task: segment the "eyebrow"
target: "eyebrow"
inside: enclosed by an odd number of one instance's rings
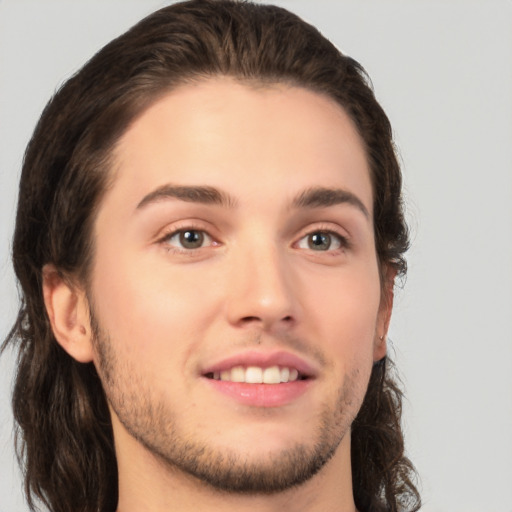
[[[236,204],[236,200],[228,194],[210,186],[179,186],[166,184],[147,194],[138,204],[136,209],[140,209],[150,204],[162,201],[168,199],[177,199],[188,202],[223,206],[233,208]]]
[[[166,184],[147,194],[138,204],[136,209],[141,209],[150,204],[155,203],[169,199],[176,199],[188,202],[222,206],[230,208],[234,208],[237,204],[236,199],[226,193],[214,187],[208,186],[179,186],[170,184]],[[313,187],[305,190],[293,199],[291,204],[292,208],[323,208],[345,203],[353,206],[360,210],[367,218],[370,218],[368,210],[362,201],[353,193],[343,189],[335,188],[317,187]]]
[[[323,208],[345,203],[353,206],[358,209],[369,219],[370,215],[368,210],[364,204],[356,195],[349,191],[337,188],[314,187],[306,190],[299,194],[292,202],[292,207],[297,208]]]

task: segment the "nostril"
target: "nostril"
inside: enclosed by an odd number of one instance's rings
[[[261,321],[261,319],[259,317],[255,316],[247,316],[242,318],[242,321],[247,323],[252,322]]]
[[[295,319],[295,315],[284,315],[278,314],[274,315],[268,314],[269,315],[262,314],[264,315],[248,315],[239,317],[236,321],[237,326],[247,328],[253,326],[258,326],[265,330],[277,328],[283,328],[287,329],[294,325]]]
[[[257,322],[261,322],[264,320],[263,319],[257,316],[246,316],[241,319],[242,322],[245,323]],[[287,323],[293,321],[293,317],[291,315],[287,315],[280,320]]]

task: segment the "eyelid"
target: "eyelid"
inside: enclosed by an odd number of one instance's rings
[[[334,247],[331,246],[324,250],[318,250],[318,252],[333,252],[338,251],[342,249],[346,246],[344,239],[336,233],[332,232],[322,231],[314,231],[306,235],[297,241],[297,246],[299,249],[310,250],[316,250],[309,246],[309,242],[307,239],[312,235],[319,233],[329,236],[331,242],[334,241]],[[307,246],[304,245],[307,244]]]
[[[163,239],[163,241],[174,247],[180,248],[178,249],[182,250],[197,250],[206,246],[211,245],[213,240],[211,236],[207,232],[203,230],[199,230],[190,228],[181,229],[169,234],[168,236]],[[173,245],[170,241],[182,234],[188,232],[202,233],[203,238],[202,242],[205,244],[199,247],[195,248],[190,248],[178,246]]]
[[[215,236],[211,234],[212,229],[205,227],[204,222],[200,222],[195,220],[184,220],[171,224],[159,232],[156,237],[155,243],[163,246],[166,250],[180,254],[186,254],[191,255],[209,247],[221,245]],[[171,238],[185,231],[194,231],[203,233],[208,238],[209,242],[208,244],[194,249],[182,247],[168,243]]]
[[[352,248],[350,238],[347,232],[335,224],[329,223],[320,223],[308,227],[302,230],[294,243],[296,247],[299,242],[303,240],[307,237],[315,233],[326,233],[334,236],[340,240],[340,247],[336,249],[332,249],[324,252],[333,252]]]

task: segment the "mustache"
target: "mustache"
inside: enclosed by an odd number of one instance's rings
[[[234,342],[233,346],[240,349],[252,349],[258,347],[265,347],[272,348],[287,349],[301,355],[311,359],[323,367],[330,366],[330,361],[322,350],[313,342],[292,334],[284,332],[268,335],[263,332],[259,332],[249,336],[247,338],[240,340]]]

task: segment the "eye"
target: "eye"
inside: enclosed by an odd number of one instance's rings
[[[339,249],[345,245],[345,240],[342,236],[332,232],[326,231],[315,231],[306,235],[306,236],[299,240],[297,247],[301,249],[307,249],[315,251],[330,251]]]
[[[211,237],[205,232],[201,230],[191,229],[182,229],[174,232],[164,238],[163,242],[176,248],[189,250],[198,249],[205,246],[212,245],[213,242]]]

